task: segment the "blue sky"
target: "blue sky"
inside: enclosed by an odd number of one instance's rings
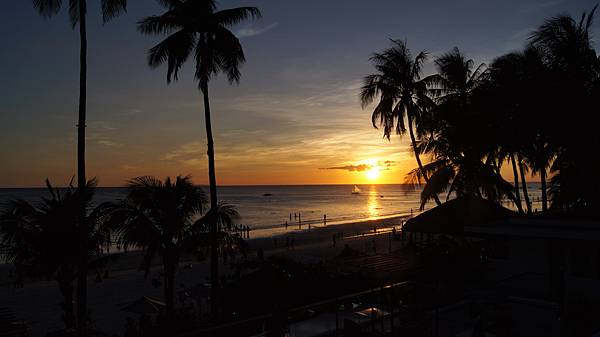
[[[415,53],[425,48],[433,56],[457,46],[477,62],[489,62],[497,55],[521,48],[530,32],[546,18],[563,12],[577,16],[594,5],[594,1],[572,0],[443,1],[341,0],[220,1],[220,7],[257,6],[263,11],[263,19],[233,28],[243,42],[247,58],[240,85],[230,86],[221,77],[211,84],[219,182],[226,184],[364,182],[364,174],[346,170],[318,170],[323,167],[339,167],[389,160],[394,166],[383,172],[379,182],[402,182],[407,171],[415,166],[407,141],[394,138],[388,143],[370,124],[370,111],[361,109],[357,98],[361,77],[371,72],[368,56],[388,45],[388,38],[404,39]],[[165,69],[151,70],[146,66],[146,52],[159,38],[140,35],[135,28],[136,21],[145,16],[161,12],[159,6],[152,0],[129,0],[128,13],[103,26],[101,22],[97,0],[89,0],[88,151],[89,176],[99,176],[102,185],[114,186],[133,176],[149,174],[157,176],[191,174],[199,184],[206,182],[206,164],[202,101],[193,81],[191,67],[184,68],[179,82],[166,86]],[[48,176],[57,184],[66,184],[75,171],[75,127],[78,85],[78,33],[72,30],[64,12],[49,20],[40,18],[27,0],[6,1],[0,13],[0,123],[0,186],[37,186]],[[599,37],[597,22],[592,31]],[[424,72],[432,72],[429,64]]]

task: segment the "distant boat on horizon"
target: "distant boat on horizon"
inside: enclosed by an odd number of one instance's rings
[[[354,184],[353,191],[352,189],[351,194],[360,194],[360,189],[355,185]]]

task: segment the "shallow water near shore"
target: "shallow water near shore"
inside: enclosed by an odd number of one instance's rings
[[[286,231],[285,224],[287,220],[289,230],[307,229],[309,225],[315,227],[324,226],[324,214],[328,224],[338,224],[402,216],[410,216],[412,212],[416,214],[420,204],[420,188],[409,185],[373,185],[357,185],[360,190],[360,194],[351,194],[354,185],[299,185],[281,186],[277,185],[255,186],[220,186],[218,190],[220,200],[235,205],[241,216],[239,222],[252,228],[252,236],[268,236]],[[42,188],[32,188],[10,189],[0,189],[0,204],[10,199],[21,198],[34,203],[49,194]],[[94,202],[117,201],[125,197],[126,188],[98,188]],[[530,196],[535,202],[540,196],[540,189],[538,183],[529,183]],[[508,202],[503,205],[513,209],[512,203]],[[426,209],[433,207],[435,203],[429,202]],[[542,208],[534,202],[533,208]],[[208,194],[208,187],[203,188]]]

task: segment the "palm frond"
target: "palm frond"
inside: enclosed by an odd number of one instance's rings
[[[127,0],[102,0],[101,3],[103,20],[105,23],[118,16],[127,10]]]
[[[159,16],[148,16],[137,22],[137,28],[140,33],[147,35],[155,35],[166,34],[170,33],[175,30],[183,28],[181,23],[177,19],[176,15],[171,11]]]
[[[213,62],[216,64],[216,71],[226,73],[229,83],[239,83],[241,75],[240,70],[241,65],[245,63],[245,57],[242,46],[238,38],[229,30],[223,27],[217,27],[214,32],[214,39],[211,39],[209,45],[207,46],[213,50]],[[202,74],[197,74],[196,78],[201,79]]]
[[[431,200],[436,196],[446,191],[456,174],[452,166],[442,166],[437,170],[429,177],[429,181],[424,187],[421,193],[421,202],[420,209],[423,210],[427,202]]]
[[[156,68],[166,62],[168,67],[167,70],[167,82],[170,83],[172,79],[178,80],[178,72],[189,57],[196,44],[194,33],[182,29],[172,34],[150,50],[148,57],[148,63],[152,68]]]
[[[33,0],[33,5],[38,11],[41,16],[48,18],[53,16],[59,13],[62,5],[62,0]]]
[[[69,17],[71,24],[73,28],[79,23],[81,12],[80,6],[82,3],[85,7],[86,6],[86,2],[82,2],[79,0],[69,0]],[[86,13],[87,9],[88,8],[83,8],[83,12]]]

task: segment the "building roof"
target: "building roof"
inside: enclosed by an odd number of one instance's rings
[[[488,223],[506,219],[510,217],[514,217],[518,214],[491,201],[477,197],[461,197],[446,202],[439,206],[433,208],[407,221],[402,229],[411,232],[435,233],[452,234],[463,233],[465,226],[470,226]]]

